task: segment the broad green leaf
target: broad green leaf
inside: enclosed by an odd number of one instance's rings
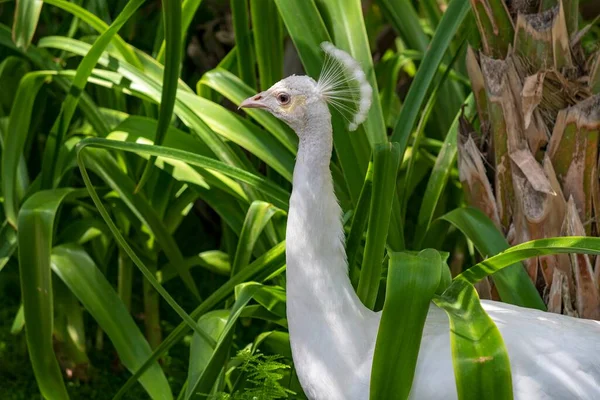
[[[420,347],[421,339],[431,300],[440,282],[443,267],[440,254],[432,249],[426,249],[415,256],[407,253],[391,253],[388,274],[386,296],[376,342],[370,384],[370,399],[407,399],[411,389]]]
[[[509,246],[503,234],[497,229],[492,221],[480,210],[473,208],[458,208],[439,218],[448,222],[461,230],[466,237],[471,240],[476,248],[484,259],[507,250]],[[516,263],[499,271],[491,276],[494,282],[502,301],[524,307],[546,310],[545,305],[536,288],[530,279],[525,269],[521,263]]]
[[[38,192],[27,199],[21,208],[18,219],[19,264],[20,268],[21,290],[25,318],[28,352],[39,389],[43,396],[50,399],[69,399],[53,348],[52,336],[53,332],[53,298],[51,272],[51,250],[55,216],[65,199],[85,195],[85,191],[69,189],[58,189]]]
[[[12,34],[13,40],[17,46],[26,49],[30,44],[36,30],[43,3],[43,0],[16,0],[16,4]]]
[[[190,315],[194,318],[198,318],[206,313],[226,299],[233,293],[235,287],[241,283],[253,280],[260,281],[268,278],[285,264],[285,242],[281,242],[256,260],[252,264],[235,275],[200,304]],[[119,400],[135,383],[144,371],[184,337],[190,328],[184,323],[180,323],[172,332],[155,350],[152,355],[144,364],[126,383],[115,396],[112,400]]]
[[[220,275],[227,276],[231,276],[231,266],[229,256],[227,253],[219,250],[210,250],[198,254],[197,256],[189,257],[184,260],[184,266],[187,268],[192,268],[198,266],[202,267],[210,271]],[[174,266],[168,264],[163,267],[159,273],[161,283],[167,282],[177,276],[177,272]]]
[[[120,360],[133,373],[152,353],[151,348],[117,294],[90,257],[81,247],[70,244],[56,247],[52,251],[52,269],[69,288],[98,323],[104,332],[108,335],[116,349]],[[157,362],[140,377],[140,381],[152,399],[171,399],[172,395],[168,382]]]
[[[189,382],[186,394],[186,399],[190,399],[195,394],[205,395],[209,393],[213,386],[217,377],[221,370],[228,352],[230,339],[233,334],[233,329],[243,309],[253,297],[255,293],[261,289],[263,285],[253,282],[247,282],[236,287],[236,300],[230,311],[229,317],[227,323],[223,329],[215,348],[201,375],[196,380]]]
[[[214,350],[203,338],[198,335],[193,335],[190,346],[190,350],[188,374],[188,378],[187,382],[195,382],[201,377],[209,363]],[[198,324],[217,342],[221,336],[227,324],[230,313],[230,310],[215,310],[202,315],[198,320]],[[189,383],[185,391],[187,398],[192,397],[193,393]]]
[[[400,161],[400,149],[398,143],[388,143],[375,146],[373,157],[373,185],[366,242],[357,293],[362,302],[369,308],[373,308],[378,294],[386,240],[390,224],[391,211],[393,198],[395,194],[395,184]]]
[[[450,339],[456,386],[459,399],[471,400],[482,399],[512,400],[513,396],[510,363],[502,337],[498,329],[490,317],[486,314],[481,305],[474,287],[463,280],[455,280],[451,286],[440,296],[434,296],[434,303],[448,313],[450,327]]]

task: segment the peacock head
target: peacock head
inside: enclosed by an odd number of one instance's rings
[[[307,76],[297,76],[293,75],[275,83],[272,87],[245,100],[240,104],[240,108],[259,108],[270,112],[275,116],[288,124],[297,132],[301,131],[309,119],[321,117],[328,114],[327,104],[333,105],[349,122],[349,130],[354,131],[366,118],[371,104],[372,94],[372,89],[360,64],[347,53],[337,48],[330,43],[325,42],[320,45],[326,54],[325,60],[318,82]]]
[[[317,90],[317,82],[309,76],[297,76],[293,75],[276,83],[270,88],[243,101],[240,105],[241,108],[259,108],[268,111],[291,126],[294,130],[299,131],[305,123],[307,119],[319,113],[327,110],[326,102]]]

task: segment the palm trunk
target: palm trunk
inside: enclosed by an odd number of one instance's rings
[[[524,1],[470,0],[481,36],[482,50],[469,49],[467,56],[468,71],[477,105],[479,134],[462,126],[459,144],[459,170],[467,201],[484,212],[506,236],[511,245],[535,239],[568,235],[597,235],[600,230],[596,214],[600,213],[600,194],[598,182],[598,154],[600,122],[600,55],[586,55],[578,40],[578,0],[530,0]],[[586,255],[573,256],[559,255],[531,258],[524,263],[530,277],[548,305],[550,311],[600,320],[599,269],[600,261]]]

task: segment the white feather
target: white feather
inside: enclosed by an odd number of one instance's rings
[[[353,131],[366,120],[372,100],[372,88],[368,82],[366,75],[358,62],[347,53],[337,48],[332,44],[328,42],[324,42],[320,45],[326,54],[326,58],[317,85],[317,91],[325,100],[343,114],[350,114],[349,130]],[[357,88],[348,88],[353,85]]]

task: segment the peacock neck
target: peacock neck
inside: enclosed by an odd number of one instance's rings
[[[312,313],[343,313],[345,318],[355,318],[362,319],[362,315],[366,310],[356,295],[348,276],[341,209],[335,196],[330,168],[330,161],[333,143],[331,120],[328,110],[317,118],[313,118],[297,132],[300,139],[293,179],[293,188],[288,219],[286,248],[287,264],[287,289],[288,303],[310,307]]]

